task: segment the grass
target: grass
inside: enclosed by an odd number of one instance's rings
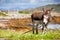
[[[28,11],[19,11],[19,14],[30,14],[30,12]]]
[[[0,11],[0,16],[5,16],[3,17],[7,16],[9,16],[5,14],[1,12]]]
[[[0,38],[8,38],[5,40],[55,40],[60,39],[60,30],[55,30],[51,32],[49,31],[45,34],[43,35],[40,33],[36,35],[37,34],[32,34],[32,32],[29,32],[25,34],[21,34],[19,33],[13,32],[6,30],[0,30]]]

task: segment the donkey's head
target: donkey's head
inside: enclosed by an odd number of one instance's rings
[[[46,25],[47,24],[51,16],[51,12],[53,8],[45,10],[44,9],[44,13],[43,17],[44,17],[43,21]]]
[[[51,14],[51,11],[54,9],[53,8],[45,10],[45,14]]]

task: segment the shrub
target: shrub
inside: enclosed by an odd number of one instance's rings
[[[1,12],[0,12],[0,16],[9,16],[5,14]]]

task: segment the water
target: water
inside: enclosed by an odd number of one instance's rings
[[[60,24],[48,24],[47,28],[54,29],[60,29]],[[37,26],[40,27],[41,25]],[[41,28],[42,28],[43,27],[41,27]]]
[[[54,29],[60,29],[60,24],[48,24],[47,28]],[[40,28],[42,28],[42,25],[40,24],[37,26]],[[34,24],[30,24],[32,28],[32,26]],[[35,25],[36,25],[36,24],[35,23]]]
[[[60,29],[60,24],[50,24],[49,23],[48,28],[55,29]]]

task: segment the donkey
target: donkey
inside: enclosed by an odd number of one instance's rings
[[[42,23],[42,32],[44,35],[47,28],[47,26],[49,22],[49,20],[51,16],[51,12],[53,8],[49,9],[46,9],[46,11],[43,7],[42,12],[36,12],[32,13],[31,18],[33,25],[32,30],[34,35],[34,21],[41,21]],[[38,34],[38,23],[36,26],[36,34]]]

